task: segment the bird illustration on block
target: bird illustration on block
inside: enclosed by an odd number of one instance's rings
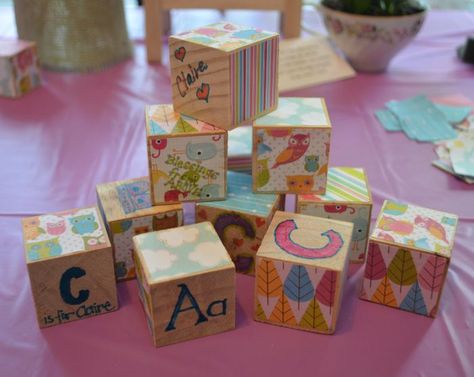
[[[278,166],[294,162],[303,156],[306,152],[309,146],[310,142],[310,134],[295,134],[290,137],[288,141],[288,146],[278,155],[272,168],[273,169],[277,168]]]
[[[391,217],[387,216],[382,216],[382,217],[379,223],[379,228],[385,231],[393,232],[399,235],[410,235],[413,231],[413,226],[411,222],[402,220],[397,220]]]
[[[449,243],[446,237],[446,232],[444,228],[441,224],[434,220],[428,217],[423,217],[419,215],[415,217],[415,225],[419,226],[426,229],[431,235],[437,239],[443,241],[448,244]]]

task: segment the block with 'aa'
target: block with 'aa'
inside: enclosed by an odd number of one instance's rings
[[[138,234],[180,226],[183,224],[183,213],[181,204],[176,204],[157,206],[151,206],[149,183],[148,177],[143,177],[127,180],[101,184],[96,187],[98,203],[114,250],[116,280],[123,280],[135,277],[135,269],[132,256],[133,248],[132,237]]]
[[[112,249],[105,229],[99,215],[96,207],[92,207],[27,218],[22,220],[27,267],[38,320],[40,327],[47,327],[75,320],[88,318],[96,315],[110,312],[118,308]]]
[[[196,207],[196,222],[209,221],[213,224],[220,238],[236,266],[237,272],[253,275],[255,270],[255,256],[272,218],[276,210],[281,209],[283,199],[281,195],[271,194],[253,194],[252,189],[252,177],[246,174],[228,171],[228,192],[226,200],[213,202],[198,203]]]
[[[37,55],[36,43],[19,40],[0,40],[0,96],[16,98],[21,96],[40,84],[40,78],[39,61]]]
[[[220,240],[211,223],[205,222],[186,226],[138,235],[134,237],[135,252],[134,254],[139,292],[144,308],[148,325],[156,347],[210,335],[235,328],[235,267]]]
[[[176,111],[189,115],[227,130],[234,128],[274,109],[278,100],[278,34],[257,29],[240,26],[225,22],[221,22],[169,37],[173,101]]]
[[[326,187],[331,129],[331,125],[324,99],[320,98],[280,98],[278,108],[273,112],[255,120],[253,128],[253,146],[252,159],[253,187],[255,192],[264,193],[264,192],[305,194],[306,193],[324,194]]]
[[[371,195],[366,176],[364,170],[360,168],[340,167],[329,168],[326,192],[324,195],[310,194],[303,194],[297,196],[296,212],[298,213],[320,217],[352,222],[354,225],[352,240],[350,248],[350,259],[351,263],[363,263],[365,259],[369,233],[372,205]]]
[[[441,295],[448,271],[449,262],[451,258],[458,217],[452,214],[388,200],[384,203],[369,241],[369,245],[361,293],[362,299],[411,312],[435,318],[438,309]]]
[[[148,157],[152,201],[153,205],[167,204],[192,201],[224,200],[226,193],[227,132],[199,120],[175,112],[172,105],[148,105],[145,110]]]
[[[349,258],[348,251],[352,233],[353,223],[322,219],[315,217],[277,211],[257,253],[256,271],[255,310],[254,316],[255,320],[276,325],[309,331],[330,334],[334,332],[341,304],[343,290]]]

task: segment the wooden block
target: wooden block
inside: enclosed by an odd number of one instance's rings
[[[37,55],[36,43],[19,40],[0,40],[0,96],[4,96],[13,98],[17,98],[28,92],[37,86],[39,86],[41,81],[40,77],[39,62]]]
[[[173,101],[176,111],[189,115],[223,129],[229,130],[271,111],[276,107],[278,99],[278,50],[279,34],[235,25],[231,23],[221,22],[169,37],[169,44]]]
[[[225,200],[226,192],[227,146],[227,132],[199,120],[174,112],[172,105],[155,105],[146,107],[146,126],[148,157],[150,177],[152,204],[157,205],[193,201]]]
[[[297,195],[296,213],[298,213],[320,217],[352,222],[354,227],[350,249],[350,263],[363,263],[365,259],[369,234],[372,206],[372,201],[367,179],[364,170],[360,168],[342,167],[329,168],[326,192],[324,195],[310,194]]]
[[[377,303],[434,318],[437,312],[451,257],[458,217],[452,214],[406,204],[385,200],[370,239],[360,298]]]
[[[96,207],[91,207],[26,218],[22,220],[24,243],[27,267],[39,325],[42,328],[86,318],[116,310],[118,306],[112,249],[103,224]]]
[[[236,266],[237,271],[245,274],[254,275],[255,271],[255,255],[276,210],[281,209],[283,204],[283,196],[272,194],[253,194],[252,189],[252,177],[246,174],[229,171],[227,175],[227,199],[223,201],[197,203],[195,214],[197,222],[210,221],[214,226],[221,240]]]
[[[101,184],[96,187],[98,204],[102,214],[114,252],[116,280],[123,280],[135,278],[135,268],[132,255],[133,249],[132,237],[138,234],[176,227],[183,225],[183,212],[181,204],[151,206],[149,177],[142,177],[133,179]]]
[[[324,99],[320,98],[280,98],[277,110],[256,120],[253,126],[253,142],[252,163],[253,187],[255,192],[290,193],[300,194],[307,193],[324,194],[326,189],[331,130],[331,125]]]
[[[235,327],[235,267],[210,222],[205,222],[181,227],[138,235],[133,238],[135,247],[134,257],[137,270],[137,280],[139,288],[139,294],[143,304],[148,324],[155,346],[162,346],[230,330]]]
[[[349,246],[353,227],[351,223],[277,211],[257,253],[257,260],[255,286],[255,320],[276,325],[320,333],[332,334],[335,330],[340,307],[349,259]]]

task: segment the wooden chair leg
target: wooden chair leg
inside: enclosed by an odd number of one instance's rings
[[[281,31],[285,38],[296,38],[300,36],[301,24],[301,14],[302,0],[286,0],[285,5],[285,10],[281,14]]]
[[[162,57],[162,35],[163,25],[162,21],[163,17],[161,4],[161,0],[144,0],[145,10],[145,39],[147,51],[147,56],[148,62],[157,63],[161,63]]]

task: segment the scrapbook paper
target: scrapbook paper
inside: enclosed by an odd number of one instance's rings
[[[458,138],[452,141],[447,144],[449,148],[451,161],[454,171],[458,174],[470,176],[474,176],[474,132],[459,132]]]
[[[469,106],[454,106],[442,104],[435,103],[435,105],[443,114],[448,122],[452,124],[457,124],[463,122],[469,115],[472,112],[473,108]]]
[[[402,129],[400,123],[398,119],[390,110],[384,109],[380,109],[375,111],[375,115],[383,127],[388,131],[401,131]]]

